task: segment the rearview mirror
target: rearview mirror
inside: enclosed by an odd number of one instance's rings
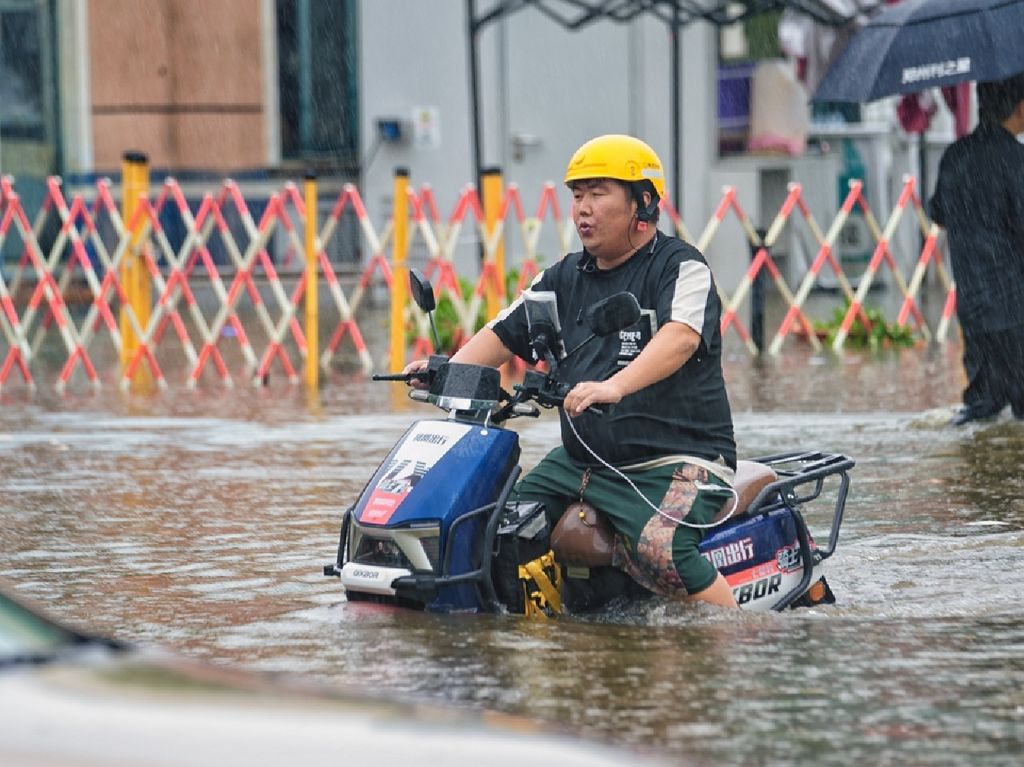
[[[638,322],[641,316],[641,310],[636,298],[632,293],[624,291],[613,295],[598,302],[588,309],[586,315],[587,325],[596,336],[607,336],[629,327]]]
[[[414,268],[409,270],[410,289],[412,297],[415,302],[424,313],[431,313],[435,308],[435,299],[433,289],[428,279],[417,269]]]
[[[571,356],[584,346],[596,338],[610,335],[627,328],[638,322],[641,316],[641,310],[636,298],[632,293],[624,291],[608,297],[592,305],[586,312],[586,321],[591,334],[570,351],[566,357]]]
[[[561,328],[558,314],[556,294],[551,291],[542,291],[524,290],[522,296],[531,346],[538,359],[546,359],[550,355],[557,361],[566,355],[564,345],[561,336]]]
[[[432,313],[436,306],[435,297],[431,283],[418,269],[412,268],[409,272],[410,291],[416,304],[427,316],[430,323],[435,351],[440,351],[440,340]]]

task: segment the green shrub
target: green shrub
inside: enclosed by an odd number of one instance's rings
[[[850,347],[875,349],[895,347],[912,347],[915,342],[913,332],[909,326],[903,326],[888,322],[880,309],[866,305],[861,308],[869,321],[870,329],[865,326],[861,313],[856,314],[847,336],[846,342]],[[828,345],[832,344],[851,305],[848,299],[842,307],[837,307],[828,321],[814,323],[815,330],[827,337]]]

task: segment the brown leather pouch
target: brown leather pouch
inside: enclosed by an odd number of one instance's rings
[[[586,567],[598,567],[611,565],[614,545],[614,531],[607,519],[592,506],[584,502],[576,502],[567,507],[551,534],[551,546],[558,561],[567,565]]]

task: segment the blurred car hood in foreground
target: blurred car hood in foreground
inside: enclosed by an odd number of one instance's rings
[[[377,699],[320,687],[302,681],[209,666],[154,649],[137,649],[61,626],[12,594],[12,590],[0,583],[0,763],[8,767],[95,767],[99,765],[205,766],[324,765],[329,761],[345,765],[440,764],[454,766],[556,764],[562,767],[652,763],[637,755],[558,735],[531,720],[489,712],[477,712]]]

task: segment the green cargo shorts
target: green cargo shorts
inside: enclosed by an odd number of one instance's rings
[[[705,530],[679,524],[680,519],[695,524],[707,524],[721,508],[728,494],[698,492],[694,482],[727,486],[726,482],[702,467],[683,462],[623,472],[635,486],[636,490],[610,469],[603,467],[586,469],[573,463],[562,446],[552,451],[521,479],[516,489],[519,500],[544,502],[551,523],[556,524],[567,506],[582,499],[604,514],[616,530],[614,564],[651,592],[670,598],[697,593],[709,587],[717,578],[717,570],[697,551]],[[636,494],[638,490],[660,509],[660,514]]]

